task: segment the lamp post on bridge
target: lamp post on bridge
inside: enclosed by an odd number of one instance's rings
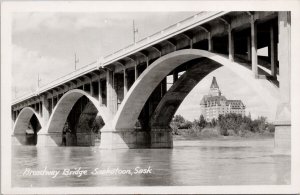
[[[135,27],[135,22],[133,19],[133,40],[135,45],[136,43],[136,35],[138,32],[138,28]]]
[[[38,73],[37,82],[37,86],[38,90],[40,86],[40,82],[41,80]]]
[[[77,58],[76,51],[74,57],[76,58],[74,59],[75,71],[77,68],[77,63],[79,62],[79,58]]]

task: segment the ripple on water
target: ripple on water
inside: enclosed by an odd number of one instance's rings
[[[12,149],[12,186],[25,187],[68,186],[163,186],[186,185],[268,185],[289,184],[291,175],[291,165],[290,156],[284,155],[277,155],[273,153],[272,140],[250,140],[252,141],[242,140],[233,142],[220,140],[208,141],[174,141],[174,149],[147,149],[113,150],[104,150],[94,147],[45,147],[23,146],[14,146]],[[23,176],[25,169],[30,168],[33,170],[43,170],[46,166],[48,170],[57,170],[62,171],[67,168],[72,169],[81,167],[82,170],[87,170],[88,174],[80,177],[75,175],[71,176],[65,176],[60,174],[54,179],[49,176]],[[152,174],[128,175],[92,175],[91,172],[96,168],[104,170],[109,169],[128,169],[134,171],[136,167],[147,168],[150,166],[152,170]]]

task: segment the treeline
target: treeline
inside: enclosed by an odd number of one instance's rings
[[[208,122],[204,119],[203,114],[197,119],[192,122],[188,120],[186,120],[183,116],[179,115],[175,115],[171,123],[171,126],[175,134],[179,134],[180,129],[190,129],[196,132],[200,132],[206,128],[218,128],[220,135],[226,136],[234,134],[242,136],[250,132],[253,133],[259,133],[270,132],[272,133],[276,130],[273,124],[267,122],[266,117],[259,117],[256,119],[252,120],[250,115],[248,116],[243,116],[238,114],[230,113],[225,115],[219,115],[217,120],[213,119],[212,121]]]

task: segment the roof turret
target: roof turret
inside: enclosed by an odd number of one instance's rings
[[[215,88],[219,89],[219,87],[216,80],[215,76],[214,75],[210,88],[213,89],[211,88]]]

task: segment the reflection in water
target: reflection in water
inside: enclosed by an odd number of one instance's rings
[[[251,141],[247,140],[233,141],[174,141],[174,149],[136,149],[104,150],[94,147],[46,147],[24,146],[13,146],[12,165],[12,182],[13,186],[22,187],[71,186],[163,186],[186,185],[245,185],[290,184],[290,156],[276,155],[273,154],[273,140],[269,140],[261,140]],[[152,169],[151,174],[131,174],[95,175],[91,174],[96,167],[99,170],[130,170],[134,172],[136,167],[148,169],[149,165]],[[55,179],[50,176],[24,176],[23,174],[26,168],[33,170],[44,170],[45,168],[50,171],[56,170],[61,172]],[[62,174],[65,169],[74,170],[79,167],[83,170],[87,170],[87,174],[80,177],[76,175],[67,176]]]

